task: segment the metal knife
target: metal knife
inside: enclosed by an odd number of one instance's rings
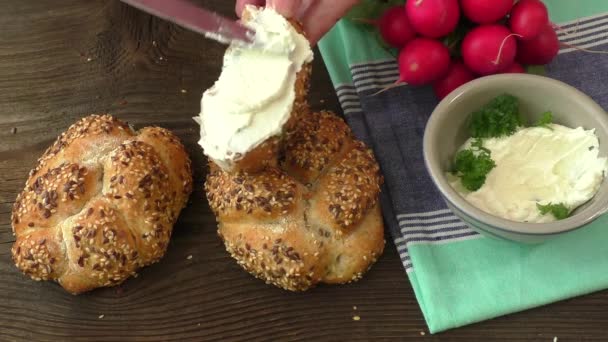
[[[224,17],[218,14],[197,6],[185,0],[120,0],[125,3],[151,14],[203,35],[208,38],[213,39],[221,43],[228,44],[234,41],[252,43],[255,32],[240,23]]]

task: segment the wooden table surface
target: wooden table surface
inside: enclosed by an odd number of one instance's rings
[[[608,291],[593,294],[435,335],[429,334],[411,288],[393,245],[389,243],[383,256],[362,281],[347,286],[322,286],[305,293],[290,293],[264,284],[241,270],[225,251],[215,232],[215,222],[203,195],[202,186],[206,171],[204,157],[197,144],[198,130],[191,118],[198,113],[201,93],[212,84],[219,74],[223,47],[200,36],[134,10],[116,1],[71,0],[51,1],[29,0],[0,0],[0,204],[0,341],[81,341],[266,340],[430,340],[486,341],[496,339],[553,341],[608,340]],[[82,116],[106,111],[139,126],[154,124],[171,129],[181,137],[193,159],[195,187],[190,206],[182,213],[166,255],[162,261],[141,271],[138,278],[128,280],[121,287],[97,290],[80,296],[69,295],[56,284],[35,282],[23,276],[11,262],[10,248],[14,240],[9,222],[11,205],[39,155],[68,126]],[[340,109],[322,60],[317,53],[310,97],[313,108]],[[233,0],[198,1],[224,14],[232,15]]]

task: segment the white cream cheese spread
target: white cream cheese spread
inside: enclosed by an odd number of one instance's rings
[[[295,97],[295,89],[296,75],[304,64],[312,61],[314,55],[306,38],[295,30],[287,20],[271,8],[261,9],[250,6],[246,9],[250,15],[245,25],[255,31],[254,43],[247,45],[232,43],[224,55],[222,72],[215,84],[202,95],[200,115],[194,119],[200,124],[200,145],[204,149],[204,153],[222,168],[229,168],[236,161],[269,138],[281,133],[283,126],[289,119]]]
[[[497,164],[487,175],[486,181],[481,188],[473,192],[466,190],[456,176],[449,174],[450,184],[470,203],[480,209],[496,216],[515,221],[542,223],[556,220],[551,213],[542,215],[536,204],[544,205],[560,203],[572,210],[590,200],[597,192],[608,169],[607,158],[598,158],[599,148],[598,139],[593,130],[574,129],[551,123],[548,128],[542,127],[521,128],[511,136],[483,140],[483,147],[489,150],[491,158]],[[461,149],[470,148],[474,139],[469,139]]]

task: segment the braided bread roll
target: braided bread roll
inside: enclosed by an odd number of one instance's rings
[[[126,124],[108,115],[91,115],[73,125],[55,141],[39,160],[36,168],[31,171],[24,189],[18,196],[12,210],[12,226],[16,239],[12,249],[12,256],[18,268],[35,280],[54,280],[69,292],[76,294],[99,287],[117,285],[135,273],[138,268],[158,261],[164,254],[170,238],[173,226],[192,191],[192,181],[190,160],[182,144],[170,131],[156,127],[147,127],[136,133]]]
[[[361,142],[354,139],[350,130],[343,120],[329,112],[303,114],[299,121],[284,134],[281,144],[284,157],[276,163],[281,167],[267,166],[260,172],[225,171],[212,163],[205,185],[208,201],[218,220],[218,233],[232,257],[246,270],[255,276],[286,290],[302,291],[321,283],[345,283],[358,280],[384,251],[384,230],[378,199],[382,178],[378,165],[369,149]]]

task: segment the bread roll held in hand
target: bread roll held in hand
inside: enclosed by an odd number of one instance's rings
[[[359,279],[383,252],[384,242],[383,223],[378,200],[382,176],[371,151],[361,142],[356,140],[343,120],[330,112],[311,113],[306,102],[312,52],[298,25],[287,21],[271,9],[247,8],[244,17],[255,30],[257,39],[268,39],[260,43],[272,52],[231,46],[226,53],[222,74],[214,86],[206,91],[201,102],[201,113],[197,120],[201,125],[201,145],[210,160],[210,169],[205,186],[209,204],[218,219],[218,233],[230,254],[251,274],[279,287],[294,291],[305,290],[319,283],[345,283]],[[281,54],[281,47],[285,47],[287,53]]]
[[[126,124],[108,115],[91,115],[73,125],[42,155],[13,206],[12,225],[16,240],[12,249],[13,258],[18,268],[35,280],[55,280],[68,291],[75,294],[101,287],[117,285],[135,273],[138,268],[156,262],[164,255],[174,225],[192,190],[190,159],[180,141],[170,131],[156,127],[147,127],[136,133]]]

